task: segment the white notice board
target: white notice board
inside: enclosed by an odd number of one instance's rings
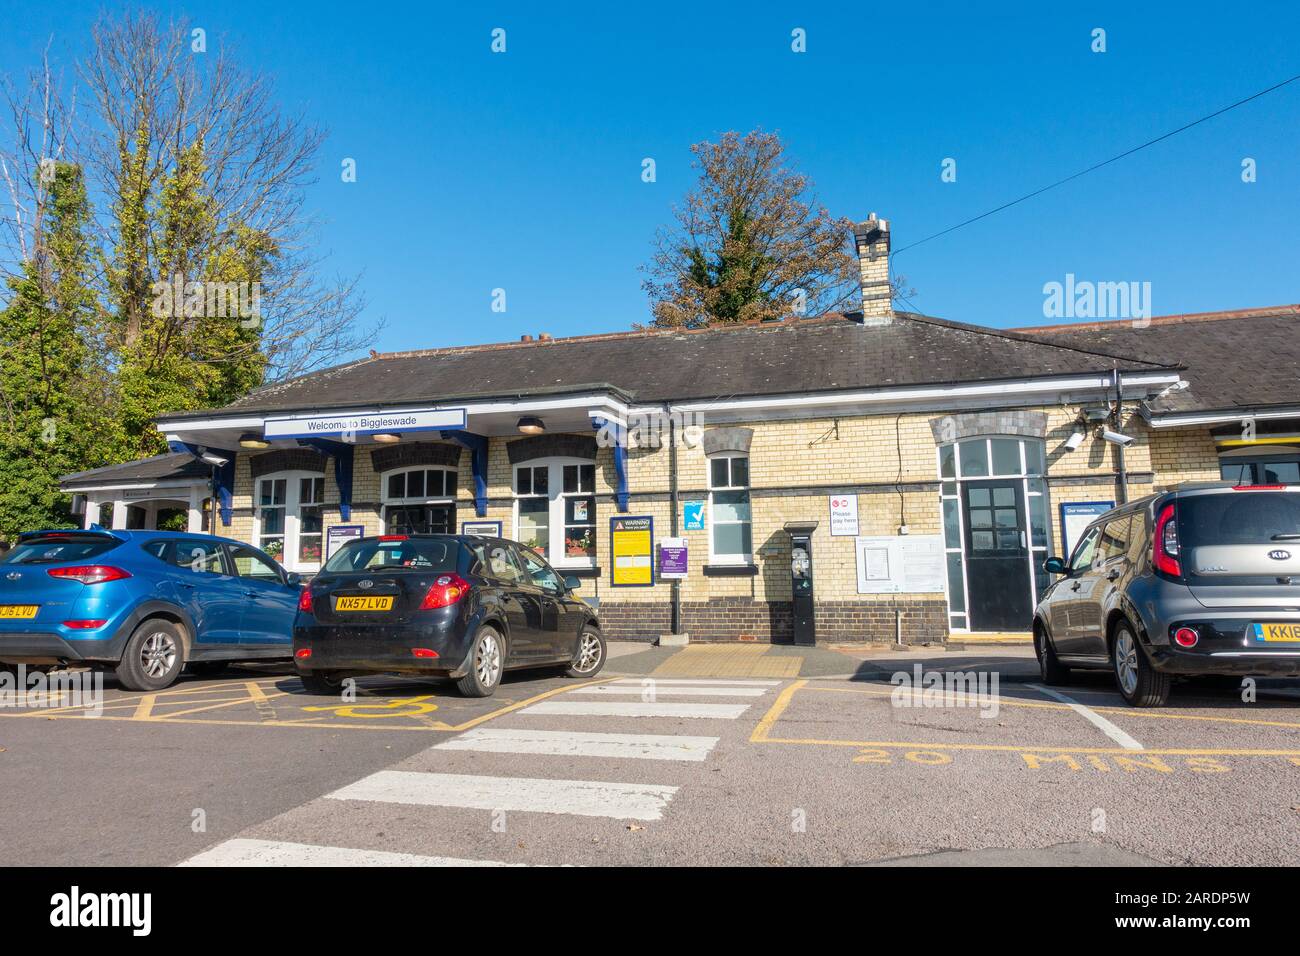
[[[863,536],[856,539],[858,593],[911,593],[944,592],[946,588],[946,561],[943,541],[941,535],[907,535],[903,536]]]

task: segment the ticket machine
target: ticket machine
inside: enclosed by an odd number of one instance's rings
[[[812,547],[812,536],[818,521],[803,522],[788,522],[783,527],[791,538],[791,558],[793,621],[793,641],[794,645],[815,646],[814,569]]]

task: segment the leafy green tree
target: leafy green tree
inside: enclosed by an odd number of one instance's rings
[[[95,339],[99,321],[93,283],[94,270],[89,233],[90,209],[81,168],[60,162],[54,166],[33,255],[23,265],[20,274],[9,281],[10,300],[0,316],[0,459],[0,538],[11,539],[21,530],[70,524],[69,500],[57,490],[60,475],[87,467],[97,459],[114,460],[118,436],[99,389],[103,381],[90,345]]]

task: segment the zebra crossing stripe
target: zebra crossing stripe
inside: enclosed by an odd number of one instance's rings
[[[567,693],[572,694],[616,695],[658,697],[679,696],[710,696],[757,697],[767,693],[767,688],[693,685],[687,686],[662,685],[651,683],[643,685],[621,685],[607,684],[575,689]]]
[[[384,851],[242,838],[229,840],[177,864],[183,867],[319,866],[324,867],[378,867],[387,866],[468,867],[522,866],[519,864],[421,855]]]
[[[750,704],[729,704],[652,701],[629,702],[621,701],[585,701],[561,699],[550,699],[530,706],[518,712],[524,715],[595,716],[641,718],[646,717],[708,718],[713,719],[737,719],[749,708]]]
[[[659,819],[678,787],[662,785],[397,771],[380,771],[325,796],[333,799],[492,810],[564,814],[650,821]]]
[[[774,680],[716,678],[662,678],[651,675],[640,677],[626,677],[613,681],[612,685],[635,685],[640,686],[650,682],[657,685],[679,686],[701,685],[718,686],[750,686],[771,687],[779,685],[782,681]]]
[[[709,736],[659,735],[485,728],[480,727],[433,747],[438,750],[472,751],[479,752],[703,762],[720,739]]]

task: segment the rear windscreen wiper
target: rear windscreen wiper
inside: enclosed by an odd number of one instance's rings
[[[1271,540],[1300,540],[1300,533],[1280,533],[1272,536]]]

